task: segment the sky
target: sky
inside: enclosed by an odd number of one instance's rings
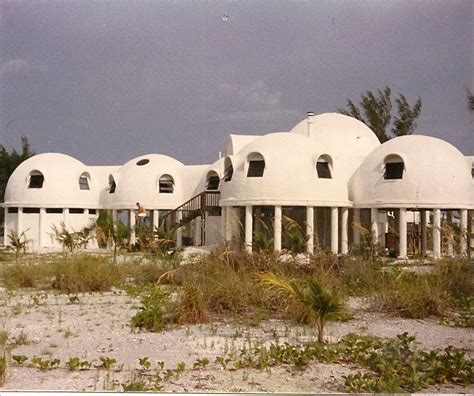
[[[348,97],[357,102],[363,92],[391,87],[393,94],[403,93],[412,105],[420,96],[423,106],[416,133],[445,139],[467,155],[474,155],[474,113],[467,108],[467,88],[474,92],[474,0],[338,1],[312,0],[220,1],[7,1],[0,2],[0,143],[8,149],[20,149],[20,136],[27,136],[35,152],[60,152],[68,154],[90,165],[118,165],[142,154],[157,153],[169,155],[187,164],[213,163],[223,151],[229,134],[262,134],[289,130],[311,111],[316,113],[333,112],[345,105]]]

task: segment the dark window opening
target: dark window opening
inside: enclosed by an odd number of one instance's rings
[[[116,185],[115,181],[114,181],[112,177],[112,180],[109,181],[109,193],[111,194],[115,193]]]
[[[229,166],[225,168],[224,177],[224,182],[226,182],[231,181],[233,174],[233,167],[231,163]]]
[[[250,162],[249,160],[249,165],[248,170],[247,177],[262,177],[264,173],[265,165],[265,161],[263,160],[251,160]]]
[[[79,182],[80,190],[89,190],[89,184],[87,176],[82,176],[79,178]]]
[[[69,211],[70,214],[82,214],[84,213],[84,209],[82,208],[70,208]]]
[[[174,181],[172,177],[168,175],[167,175],[160,177],[159,184],[159,192],[162,193],[173,193],[174,191]]]
[[[46,208],[46,213],[53,214],[61,214],[63,213],[63,209],[61,208]]]
[[[8,209],[8,213],[18,213],[18,207],[9,207]]]
[[[96,209],[89,209],[89,214],[94,215],[96,215],[97,211]]]
[[[474,177],[474,167],[472,167],[471,170],[471,175],[473,179]]]
[[[318,178],[326,179],[330,179],[332,178],[330,166],[329,162],[325,161],[318,161],[316,165],[317,173],[318,174]]]
[[[211,176],[208,178],[207,185],[207,190],[217,190],[219,186],[219,182],[220,182],[219,178],[216,174],[215,176]]]
[[[43,187],[44,177],[43,175],[39,174],[34,174],[30,176],[30,178],[28,188],[37,188],[39,189]]]
[[[402,162],[388,162],[385,164],[385,168],[384,179],[389,180],[398,179],[403,179],[404,163]]]
[[[141,166],[145,165],[149,163],[149,159],[141,159],[143,160],[139,160],[136,164],[137,166]]]
[[[40,213],[40,209],[38,208],[23,208],[23,213],[30,214],[35,214]]]

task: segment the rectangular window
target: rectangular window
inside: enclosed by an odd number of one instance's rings
[[[162,193],[173,193],[174,187],[174,182],[171,180],[160,180],[159,183],[159,192]]]
[[[31,188],[42,188],[44,180],[44,176],[42,175],[31,175],[30,178],[28,187]]]
[[[30,214],[34,214],[38,213],[38,214],[40,213],[40,209],[38,208],[23,208],[23,213]]]
[[[217,176],[212,176],[208,178],[207,189],[210,190],[217,190],[219,186],[219,177]]]
[[[328,179],[332,179],[330,167],[328,162],[324,161],[318,161],[316,166],[317,170],[318,178]]]
[[[82,214],[84,213],[84,209],[82,208],[70,208],[69,211],[70,214]]]
[[[262,177],[264,173],[265,165],[265,161],[263,160],[251,160],[250,162],[249,160],[249,165],[248,170],[247,177]]]
[[[61,208],[46,208],[46,213],[53,214],[61,214],[63,213],[63,209]]]
[[[96,215],[97,211],[96,209],[89,209],[89,214],[94,215]]]
[[[79,179],[79,185],[81,190],[87,190],[91,189],[89,187],[88,178],[85,176],[81,176]]]
[[[404,163],[402,162],[389,162],[385,164],[385,168],[384,179],[389,180],[398,179],[402,179],[403,177]]]
[[[9,207],[8,209],[8,213],[18,213],[18,207]]]

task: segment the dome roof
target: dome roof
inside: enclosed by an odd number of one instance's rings
[[[115,189],[114,193],[110,193],[110,186],[103,191],[101,201],[107,208],[134,208],[136,203],[139,202],[146,208],[163,209],[172,209],[183,203],[184,190],[183,177],[184,164],[166,155],[154,154],[148,154],[133,159],[124,164],[116,173],[109,176],[109,183],[115,182]],[[160,192],[160,179],[163,178],[172,182],[172,192]]]
[[[224,170],[224,166],[225,156],[216,161],[211,165],[207,165],[202,173],[193,195],[194,196],[204,191],[209,190],[216,190],[213,188],[209,188],[209,178],[213,176],[218,178],[219,182],[218,183],[217,190],[220,190],[221,183],[221,179],[223,175]]]
[[[287,133],[274,133],[257,138],[241,149],[239,153],[225,158],[225,168],[232,162],[233,173],[230,181],[221,180],[221,204],[228,205],[349,205],[346,178],[340,175],[338,167],[327,154],[311,143],[308,137]],[[330,164],[332,178],[318,178],[316,165],[322,154],[325,162]],[[264,161],[263,177],[248,177],[250,161]]]
[[[7,183],[4,200],[6,206],[59,207],[88,208],[98,208],[100,187],[93,172],[86,165],[74,158],[64,154],[56,153],[42,153],[34,156],[21,163],[15,170]],[[80,182],[81,175],[88,181],[83,180],[83,187],[87,184],[90,189],[81,189]]]
[[[326,113],[315,116],[310,116],[297,124],[290,132],[310,137],[313,141],[314,146],[320,150],[328,153],[332,156],[334,160],[340,163],[340,174],[348,179],[367,156],[369,154],[381,144],[370,128],[360,121],[352,117],[336,113]]]
[[[474,191],[470,168],[464,156],[452,145],[442,140],[428,136],[410,135],[395,138],[386,142],[369,155],[356,172],[350,182],[350,196],[356,206],[363,207],[395,208],[400,207],[460,209],[465,208],[474,208]],[[386,179],[385,175],[385,162],[403,162],[400,178]]]

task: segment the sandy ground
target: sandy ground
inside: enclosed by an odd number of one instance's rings
[[[165,392],[301,392],[322,393],[342,391],[343,376],[358,371],[355,367],[329,364],[314,364],[300,373],[285,367],[273,368],[269,371],[249,370],[224,370],[214,362],[216,357],[237,351],[245,344],[276,340],[296,343],[316,339],[313,329],[278,320],[263,321],[257,326],[229,319],[206,324],[178,327],[159,333],[131,331],[130,320],[139,307],[139,301],[121,291],[99,294],[80,294],[77,301],[70,300],[68,296],[34,291],[16,292],[12,295],[1,289],[0,294],[0,329],[8,332],[10,342],[19,341],[19,345],[12,345],[11,355],[25,355],[29,357],[38,356],[44,359],[61,359],[61,368],[43,371],[33,367],[22,367],[14,363],[8,369],[6,382],[0,390],[56,390],[85,391],[122,390],[122,384],[131,380],[140,370],[139,358],[148,357],[153,369],[158,361],[163,361],[166,368],[175,369],[179,362],[186,363],[186,370],[181,374],[163,383]],[[356,319],[343,323],[329,323],[327,330],[328,340],[333,341],[348,333],[373,334],[384,337],[392,337],[405,331],[416,336],[419,347],[427,349],[443,348],[449,345],[465,350],[469,355],[474,356],[474,340],[472,330],[443,326],[432,320],[410,320],[388,317],[382,314],[367,311],[362,300],[351,300]],[[64,363],[72,356],[92,362],[92,370],[68,371]],[[474,393],[474,386],[465,388],[448,386],[426,390],[430,392],[457,393]],[[100,357],[114,358],[117,362],[111,370],[99,369]],[[204,369],[192,369],[197,358],[209,358],[210,364]]]

